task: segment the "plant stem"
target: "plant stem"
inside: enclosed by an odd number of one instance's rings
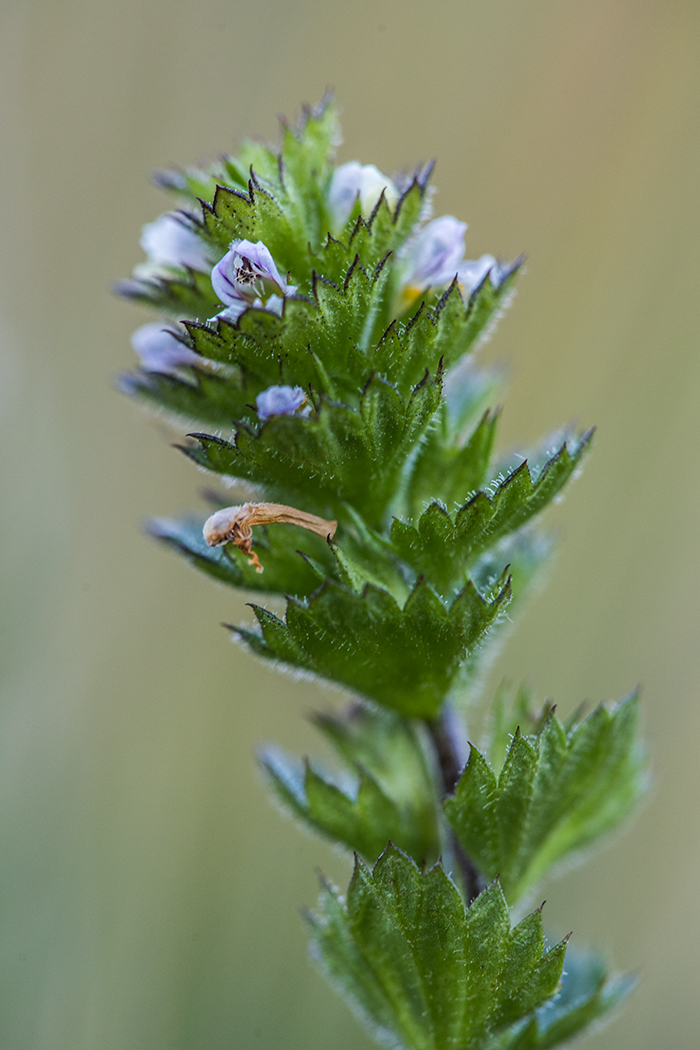
[[[464,766],[453,722],[453,712],[446,707],[439,718],[427,724],[433,743],[440,775],[442,795],[453,792]],[[483,888],[482,876],[451,830],[450,833],[451,846],[462,876],[467,906],[476,898]]]

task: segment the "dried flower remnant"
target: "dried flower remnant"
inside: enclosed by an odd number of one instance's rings
[[[131,338],[132,347],[138,356],[142,367],[147,371],[166,374],[170,374],[176,369],[201,364],[202,358],[181,341],[177,330],[157,322],[150,322],[142,326],[134,332]]]
[[[256,410],[259,418],[263,421],[276,416],[288,416],[293,415],[306,416],[310,413],[311,409],[307,396],[303,389],[298,386],[293,387],[288,385],[276,385],[268,388],[256,396]]]
[[[289,506],[271,503],[261,502],[228,507],[217,511],[206,520],[203,529],[203,534],[208,546],[221,546],[231,542],[247,556],[258,573],[263,572],[263,567],[257,555],[252,549],[252,528],[257,525],[267,525],[281,523],[296,525],[306,529],[325,539],[333,539],[337,526],[337,521],[324,519]]]
[[[393,181],[381,173],[375,165],[362,165],[356,161],[351,161],[337,168],[332,178],[328,198],[329,207],[336,231],[340,230],[348,220],[359,196],[361,210],[364,216],[370,215],[383,193],[385,201],[391,208],[397,202],[399,195],[398,190]]]
[[[285,296],[294,294],[296,287],[288,285],[286,279],[281,276],[269,250],[262,241],[234,240],[227,254],[212,268],[211,277],[213,289],[225,308],[217,316],[226,320],[237,320],[245,310],[252,306],[269,310],[280,315]]]
[[[196,232],[187,223],[184,216],[170,212],[162,215],[153,222],[146,224],[142,230],[140,245],[148,257],[147,269],[150,264],[179,269],[187,267],[202,272],[207,272],[213,263],[208,248]]]

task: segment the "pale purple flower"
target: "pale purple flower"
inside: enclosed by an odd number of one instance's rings
[[[498,288],[512,270],[508,264],[502,265],[491,255],[485,254],[477,260],[464,262],[459,268],[457,275],[459,284],[464,295],[470,295],[483,281],[488,274],[494,288]]]
[[[489,271],[490,279],[494,288],[498,288],[503,282],[522,262],[522,257],[521,257],[513,263],[500,263],[496,261]]]
[[[201,364],[201,357],[185,345],[178,339],[176,330],[170,327],[164,327],[161,323],[154,322],[143,325],[132,334],[131,343],[140,360],[141,366],[148,371],[167,374],[178,368]]]
[[[148,257],[150,263],[180,269],[187,267],[204,272],[210,268],[212,260],[206,244],[190,226],[176,213],[166,213],[153,222],[145,225],[142,230],[140,245]]]
[[[284,298],[296,292],[296,287],[288,285],[286,279],[280,275],[269,250],[262,241],[237,240],[232,243],[228,253],[212,268],[211,279],[214,291],[226,308],[217,315],[228,320],[236,320],[250,306],[267,309],[281,315]]]
[[[356,161],[352,161],[338,167],[333,174],[329,191],[328,203],[335,229],[340,230],[348,220],[359,197],[362,214],[366,216],[371,214],[383,192],[387,203],[392,208],[399,196],[397,188],[393,181],[382,173],[373,165],[362,165]]]
[[[468,298],[489,274],[493,285],[496,289],[511,271],[512,267],[499,264],[492,255],[486,254],[475,260],[464,260],[464,236],[468,225],[451,216],[443,216],[428,223],[408,244],[404,254],[403,289],[401,300],[403,308],[407,308],[423,292],[430,288],[448,286],[456,277],[463,296]]]
[[[421,291],[431,286],[445,285],[451,283],[463,263],[464,251],[464,239],[468,224],[448,215],[433,220],[426,225],[409,244],[406,255],[405,284]]]
[[[307,396],[301,387],[292,387],[288,385],[274,385],[261,392],[256,398],[256,410],[260,419],[264,421],[273,416],[300,415],[306,416],[311,412],[311,407],[307,402]]]

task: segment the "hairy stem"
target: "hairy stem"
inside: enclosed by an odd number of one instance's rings
[[[437,719],[427,724],[433,743],[441,780],[442,795],[450,794],[454,789],[464,766],[460,751],[453,712],[446,705],[441,716]],[[450,831],[450,840],[454,856],[462,876],[467,906],[476,898],[484,887],[483,878],[471,859],[457,840],[454,833]]]

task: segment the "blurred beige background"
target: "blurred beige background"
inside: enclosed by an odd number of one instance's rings
[[[210,584],[141,535],[142,519],[195,506],[202,479],[169,445],[173,435],[114,391],[113,376],[133,362],[127,337],[144,315],[110,296],[110,286],[139,260],[138,229],[166,206],[147,178],[153,168],[229,151],[245,133],[276,134],[275,117],[335,86],[344,110],[344,158],[375,162],[386,171],[437,155],[438,210],[468,219],[470,251],[530,257],[517,301],[486,353],[513,364],[502,443],[521,446],[571,418],[601,428],[585,476],[551,517],[563,538],[549,588],[531,603],[492,677],[528,678],[567,711],[581,700],[616,697],[642,680],[656,781],[651,799],[630,832],[582,869],[546,887],[551,928],[603,946],[620,966],[640,968],[644,981],[624,1016],[587,1044],[593,1050],[681,1050],[698,1046],[698,844],[700,419],[699,206],[700,12],[696,0],[353,0],[335,4],[312,0],[150,0],[4,0],[0,14],[1,215],[0,338],[2,651],[0,725],[0,1043],[9,1050],[366,1050],[371,1042],[307,961],[298,907],[315,901],[315,865],[345,881],[346,861],[281,818],[266,799],[251,757],[258,742],[274,738],[299,753],[317,747],[303,713],[334,701],[316,687],[285,680],[230,645],[218,622],[246,614],[242,598]]]

